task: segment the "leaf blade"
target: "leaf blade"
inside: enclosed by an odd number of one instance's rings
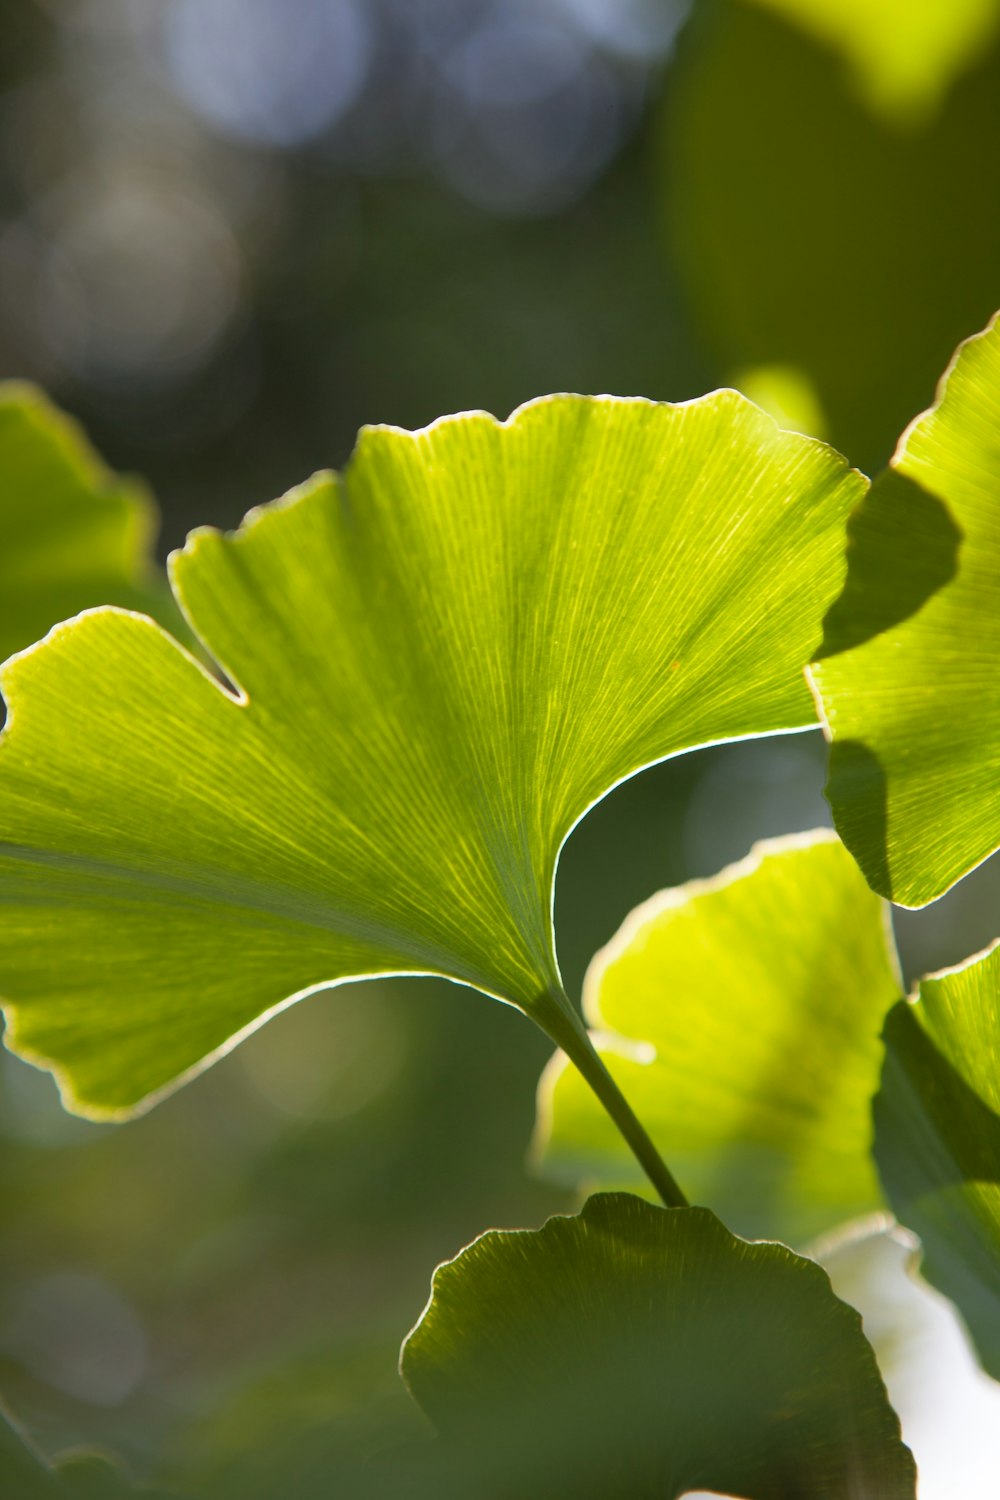
[[[825,1272],[780,1246],[737,1241],[707,1209],[657,1209],[627,1194],[592,1197],[578,1217],[550,1219],[539,1231],[491,1231],[437,1271],[430,1303],[402,1349],[403,1377],[447,1444],[475,1453],[473,1474],[489,1495],[510,1493],[530,1475],[540,1494],[588,1496],[622,1492],[641,1500],[666,1500],[695,1488],[776,1500],[786,1496],[913,1496],[914,1470],[855,1313],[833,1297]]]
[[[876,617],[870,637],[857,642],[835,629],[809,673],[832,748],[827,792],[839,832],[876,890],[902,905],[916,907],[934,900],[999,847],[1000,827],[993,807],[1000,765],[997,743],[1000,709],[994,685],[1000,638],[993,603],[1000,580],[1000,321],[961,346],[940,387],[935,406],[915,420],[902,439],[887,480],[877,481],[856,517],[856,570],[865,575],[854,599]],[[936,585],[909,616],[877,629],[879,610],[892,605],[899,578],[925,573],[925,591],[936,569]],[[880,508],[886,512],[880,538],[864,518]],[[906,523],[916,515],[929,519],[912,529]]]
[[[842,575],[841,524],[864,482],[821,444],[786,434],[733,392],[677,407],[608,398],[544,397],[501,424],[481,413],[442,421],[420,433],[369,430],[343,480],[324,475],[250,518],[236,535],[197,532],[172,565],[175,592],[194,630],[235,688],[229,693],[155,626],[109,610],[86,615],[6,666],[0,679],[12,713],[0,760],[0,889],[10,911],[0,943],[0,971],[15,1048],[56,1066],[73,1107],[122,1114],[187,1074],[290,997],[351,977],[388,972],[438,972],[515,1003],[551,1030],[567,1024],[551,930],[551,889],[559,847],[576,820],[609,786],[650,762],[704,741],[799,726],[814,712],[800,672]]]
[[[80,429],[36,388],[26,383],[11,381],[0,384],[0,660],[30,645],[59,620],[88,607],[111,603],[152,613],[173,628],[181,624],[150,553],[156,525],[155,506],[142,485],[113,475],[93,451]]]
[[[890,1014],[886,1029],[886,1058],[881,1089],[875,1101],[876,1157],[889,1201],[900,1220],[920,1235],[924,1250],[923,1274],[959,1306],[987,1372],[1000,1378],[1000,1087],[997,1082],[998,1026],[1000,1019],[1000,951],[996,947],[961,966],[921,980],[915,1000],[898,1004]]]
[[[835,835],[821,831],[758,843],[746,859],[713,877],[660,893],[631,914],[591,965],[584,988],[584,1016],[598,1035],[601,1054],[694,1202],[711,1202],[742,1234],[778,1236],[800,1244],[841,1222],[880,1207],[881,1195],[871,1155],[870,1100],[878,1085],[882,1055],[880,1033],[885,1014],[901,992],[886,912]],[[576,1073],[557,1056],[541,1085],[534,1155],[549,1176],[590,1187],[643,1189],[633,1164]]]

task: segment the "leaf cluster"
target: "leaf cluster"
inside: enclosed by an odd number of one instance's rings
[[[116,1119],[143,1110],[295,999],[354,977],[433,973],[518,1008],[559,1048],[542,1084],[535,1156],[543,1171],[602,1192],[538,1230],[490,1231],[437,1272],[428,1308],[403,1347],[402,1374],[437,1435],[414,1453],[382,1457],[382,1481],[428,1494],[671,1497],[706,1488],[755,1500],[915,1495],[915,1468],[859,1320],[805,1250],[814,1236],[886,1203],[924,1242],[926,1275],[960,1307],[986,1369],[1000,1378],[1000,956],[991,950],[903,995],[884,902],[928,903],[998,847],[994,598],[1000,579],[1000,322],[961,348],[932,409],[914,422],[873,486],[828,446],[785,430],[730,390],[683,405],[561,395],[529,403],[505,422],[474,412],[420,430],[366,429],[343,475],[320,474],[228,535],[202,529],[170,560],[171,604],[141,550],[143,500],[102,470],[64,420],[19,388],[0,402],[0,465],[25,514],[17,576],[36,570],[75,617],[9,658],[0,675],[9,718],[0,752],[0,975],[10,1048],[55,1072],[69,1108]],[[593,962],[579,1012],[562,987],[551,913],[558,858],[570,830],[611,787],[652,763],[713,742],[806,728],[819,717],[830,741],[829,795],[838,831],[771,842],[717,878],[653,896]],[[98,1458],[49,1467],[5,1424],[0,1457],[27,1497],[128,1494],[128,1480]],[[79,545],[50,559],[35,522],[46,506]]]

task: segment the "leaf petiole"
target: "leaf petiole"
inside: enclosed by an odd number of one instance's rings
[[[563,991],[549,997],[556,1002],[554,1012],[547,1007],[545,1029],[551,1040],[562,1050],[584,1078],[619,1131],[667,1207],[685,1208],[691,1205],[594,1046],[589,1033]]]

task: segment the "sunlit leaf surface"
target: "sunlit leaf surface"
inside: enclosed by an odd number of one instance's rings
[[[1000,322],[962,346],[942,386],[937,405],[914,422],[902,440],[888,475],[876,482],[851,525],[848,584],[828,620],[822,657],[810,669],[832,743],[828,792],[838,830],[876,890],[907,907],[934,900],[1000,845],[1000,393]]]
[[[151,612],[170,621],[175,618],[164,583],[148,556],[156,514],[142,486],[112,475],[97,458],[74,423],[54,408],[41,393],[21,383],[0,384],[0,659],[39,639],[52,625],[85,608],[101,604],[116,604]]]
[[[923,1273],[959,1306],[988,1372],[1000,1378],[1000,948],[960,967],[923,980],[916,1003],[902,1002],[891,1012],[886,1029],[886,1057],[882,1087],[875,1106],[877,1161],[889,1199],[899,1219],[921,1236],[925,1254]]]
[[[582,1499],[621,1495],[633,1500],[670,1500],[691,1490],[710,1490],[762,1500],[901,1500],[914,1495],[914,1470],[856,1313],[834,1297],[824,1271],[780,1246],[739,1241],[707,1209],[658,1209],[628,1194],[593,1197],[577,1218],[553,1218],[539,1231],[491,1231],[436,1272],[430,1304],[402,1350],[404,1379],[445,1441],[470,1454],[483,1497],[529,1494]]]
[[[582,813],[613,784],[645,764],[700,743],[808,724],[814,712],[802,672],[843,576],[843,525],[865,482],[823,445],[784,433],[741,397],[726,391],[680,407],[629,400],[553,397],[527,405],[505,424],[480,413],[442,421],[419,433],[368,429],[343,479],[322,474],[277,505],[254,513],[236,535],[197,531],[173,562],[174,589],[202,643],[235,686],[227,692],[154,624],[111,609],[89,613],[6,666],[1,683],[12,715],[0,759],[0,890],[6,909],[0,944],[0,982],[15,1050],[53,1066],[72,1105],[99,1114],[125,1111],[182,1076],[287,999],[351,975],[415,971],[441,973],[519,1004],[559,1042],[578,1021],[560,995],[549,910],[559,845]]]
[[[778,1236],[797,1243],[881,1203],[871,1152],[870,1101],[878,1085],[882,1054],[879,1037],[885,1014],[900,993],[885,910],[836,836],[823,832],[769,841],[717,877],[662,892],[635,911],[590,967],[584,990],[584,1016],[597,1033],[605,1060],[690,1198],[713,1206],[743,1234]],[[632,1157],[577,1072],[556,1056],[541,1089],[537,1151],[546,1170],[564,1180],[605,1187],[644,1187]]]

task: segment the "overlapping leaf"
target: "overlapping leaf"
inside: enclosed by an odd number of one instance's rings
[[[709,1490],[763,1500],[844,1500],[857,1495],[893,1500],[914,1496],[915,1472],[856,1313],[835,1298],[823,1270],[780,1246],[736,1240],[707,1209],[660,1209],[624,1193],[591,1198],[578,1218],[553,1218],[539,1231],[489,1232],[435,1274],[431,1302],[402,1350],[403,1376],[446,1443],[471,1456],[477,1496],[538,1495],[554,1500],[627,1495],[630,1500],[672,1500],[690,1490]]]
[[[810,669],[832,744],[828,792],[838,830],[876,890],[905,906],[920,906],[941,894],[1000,845],[1000,438],[1000,322],[962,346],[942,386],[937,404],[906,432],[887,476],[876,483],[852,524],[852,549],[846,594],[827,622],[823,655]]]
[[[149,554],[155,517],[144,488],[107,472],[74,424],[53,407],[37,390],[19,383],[0,384],[0,659],[38,640],[53,624],[85,608],[106,603],[142,609],[172,622],[175,618],[162,577],[153,567]]]
[[[680,406],[560,396],[529,404],[504,425],[481,413],[443,421],[420,433],[369,429],[343,479],[321,475],[229,536],[199,531],[173,560],[173,586],[198,636],[237,688],[228,693],[153,623],[112,610],[88,613],[5,667],[1,684],[12,715],[0,756],[0,977],[14,1049],[54,1067],[72,1104],[95,1113],[121,1112],[166,1087],[288,998],[347,976],[400,971],[440,972],[520,1005],[560,1041],[578,1021],[559,995],[549,908],[555,864],[563,838],[592,801],[639,767],[698,743],[808,724],[814,711],[801,672],[843,578],[842,525],[864,482],[826,447],[786,433],[732,392]]]
[[[1000,234],[1000,34],[962,70],[938,108],[902,125],[872,110],[851,77],[841,51],[847,32],[887,83],[911,28],[960,32],[967,0],[763,0],[767,10],[797,13],[796,25],[747,0],[721,0],[712,7],[698,7],[672,73],[663,120],[663,212],[673,254],[685,279],[694,313],[727,373],[777,366],[810,390],[824,420],[823,434],[869,473],[883,466],[902,427],[927,403],[935,381],[958,341],[986,321],[996,306]],[[924,54],[930,75],[948,67],[947,49],[936,43]],[[807,11],[814,24],[838,43],[829,48],[803,28]]]
[[[877,1160],[889,1200],[900,1220],[919,1234],[925,1251],[924,1274],[958,1304],[988,1371],[1000,1379],[1000,949],[996,948],[960,967],[922,980],[916,1003],[901,1002],[891,1013],[886,1029],[886,1057],[882,1087],[875,1106]]]
[[[883,903],[873,895],[847,852],[831,833],[822,832],[769,841],[715,878],[662,892],[636,910],[591,966],[584,989],[584,1010],[606,1062],[691,1198],[712,1205],[743,1234],[779,1236],[799,1243],[881,1203],[871,1151],[870,1102],[878,1084],[882,1055],[880,1034],[885,1014],[901,992]],[[643,1187],[636,1165],[575,1069],[556,1057],[541,1088],[537,1150],[545,1169],[561,1179],[604,1187]]]

